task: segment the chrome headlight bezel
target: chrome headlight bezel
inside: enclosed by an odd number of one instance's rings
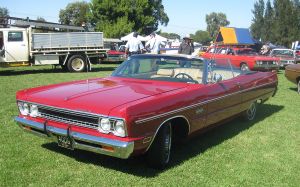
[[[111,128],[111,124],[109,118],[100,118],[99,120],[98,131],[103,133],[108,134],[110,132]]]
[[[25,102],[18,101],[17,103],[19,111],[21,114],[21,115],[33,117],[37,117],[40,116],[39,109],[38,110],[38,105]]]
[[[117,120],[114,125],[114,129],[113,134],[117,136],[124,137],[126,136],[126,132],[125,123],[123,120]]]
[[[29,112],[30,110],[29,115],[32,117],[37,117],[41,114],[39,114],[38,106],[34,104],[31,104],[29,108]]]
[[[19,111],[21,114],[21,115],[28,116],[30,112],[29,104],[24,102],[19,102],[17,103]]]
[[[102,133],[107,134],[111,133],[115,135],[115,136],[122,137],[126,137],[127,135],[126,123],[125,122],[123,119],[119,119],[108,117],[100,117],[99,120],[98,126],[97,130]]]

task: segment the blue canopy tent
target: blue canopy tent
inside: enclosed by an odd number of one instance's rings
[[[220,30],[218,34],[215,42],[216,44],[231,45],[254,45],[255,43],[250,33],[249,29],[242,28],[226,27],[220,27]]]

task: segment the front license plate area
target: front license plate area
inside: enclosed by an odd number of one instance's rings
[[[73,142],[69,137],[65,136],[57,136],[58,146],[72,150],[74,150],[73,146]]]

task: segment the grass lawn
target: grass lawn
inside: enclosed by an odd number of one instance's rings
[[[22,131],[12,119],[18,112],[15,102],[15,94],[17,90],[27,88],[73,80],[107,76],[117,65],[105,64],[97,67],[91,73],[64,73],[60,69],[54,70],[49,66],[34,67],[0,68],[0,182],[0,186],[122,186],[231,186],[300,186],[300,95],[297,94],[295,85],[287,81],[284,76],[284,71],[279,72],[279,88],[276,96],[259,107],[256,120],[252,122],[243,122],[238,119],[234,120],[178,146],[174,149],[172,161],[168,169],[161,171],[147,168],[143,158],[133,158],[126,160],[118,159],[79,150],[72,151],[66,150],[49,141]]]

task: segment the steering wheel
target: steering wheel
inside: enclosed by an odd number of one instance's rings
[[[191,76],[185,73],[178,73],[175,77],[175,78],[186,79],[192,82],[197,83],[199,82],[195,80],[191,77]]]

